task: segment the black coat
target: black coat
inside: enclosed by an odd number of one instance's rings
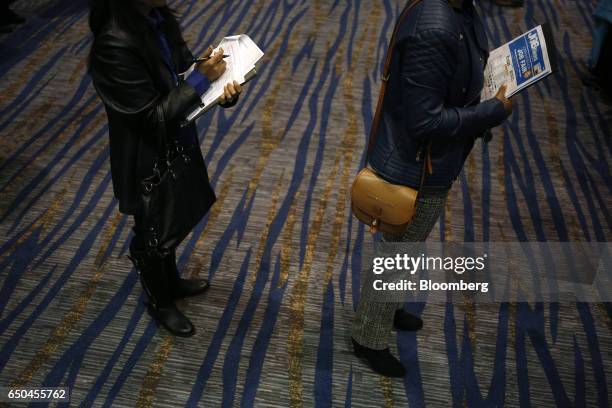
[[[506,116],[502,102],[496,99],[478,103],[483,83],[483,72],[488,56],[486,35],[479,17],[468,0],[464,1],[464,9],[453,9],[447,0],[423,0],[410,12],[399,29],[392,61],[389,82],[386,93],[376,141],[369,158],[369,162],[376,172],[389,181],[410,186],[415,188],[419,186],[423,165],[420,152],[430,143],[433,173],[425,178],[425,188],[448,189],[455,178],[459,175],[466,157],[472,149],[475,138],[481,136],[485,130],[500,124]]]
[[[137,211],[140,181],[151,174],[154,163],[163,150],[164,137],[177,138],[180,131],[180,123],[191,110],[200,102],[200,98],[193,87],[182,80],[175,84],[172,73],[165,63],[161,55],[145,55],[145,48],[139,40],[113,23],[109,23],[96,37],[93,43],[90,59],[90,72],[94,85],[106,108],[109,126],[111,171],[115,195],[119,201],[119,208],[122,213],[133,214]],[[179,34],[174,34],[165,28],[175,64],[179,73],[188,69],[194,57]],[[152,40],[157,44],[156,32],[151,29]]]

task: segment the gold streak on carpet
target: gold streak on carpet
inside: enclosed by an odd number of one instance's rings
[[[154,359],[145,375],[136,406],[137,407],[151,407],[153,402],[158,384],[166,362],[171,352],[175,340],[173,336],[169,335],[163,339]]]
[[[476,308],[474,302],[470,299],[464,296],[463,310],[465,314],[467,320],[467,324],[468,336],[472,350],[472,360],[475,361],[476,349]]]
[[[464,299],[464,311],[466,315],[468,335],[472,349],[472,360],[475,360],[476,348],[476,307],[472,298],[461,295]],[[476,166],[475,153],[473,152],[469,156],[469,157],[466,175],[467,179],[468,192],[471,205],[474,207],[474,204],[478,202],[477,192],[473,185],[476,183]],[[476,207],[472,213],[474,214],[478,214]],[[473,222],[472,226],[479,225],[480,223]],[[474,227],[475,240],[476,238],[476,232]],[[465,214],[465,207],[463,211]]]
[[[474,235],[474,240],[479,241],[478,237],[482,235],[482,230],[478,231],[477,228],[483,225],[477,221],[477,217],[482,215],[482,209],[481,205],[482,199],[482,184],[478,185],[478,189],[476,184],[482,181],[482,179],[478,177],[478,170],[476,164],[476,157],[480,158],[482,156],[481,149],[474,149],[469,156],[466,177],[467,175],[467,182],[468,192],[470,196],[470,202],[473,208],[473,220],[472,224]]]
[[[64,207],[64,199],[68,190],[73,191],[71,183],[68,183],[68,186],[62,189],[54,198],[50,206],[36,222],[34,222],[27,233],[17,240],[16,244],[20,244],[27,240],[36,229],[40,228],[40,236],[43,236],[45,233],[51,226],[57,224],[55,219],[60,209]]]
[[[381,13],[379,5],[375,3],[371,3],[372,5],[372,10],[369,12],[370,16],[368,21],[372,21],[372,28],[370,31],[370,36],[368,40],[369,44],[363,49],[367,50],[375,50],[378,39],[378,29],[382,26],[382,22],[380,21]],[[365,52],[365,64],[364,66],[366,70],[370,70],[374,68],[376,52]],[[378,68],[374,72],[379,73]],[[375,101],[373,105],[375,109],[375,104],[376,100],[372,100]],[[378,92],[376,95],[372,97],[378,97]],[[381,58],[385,58],[384,53]],[[376,78],[380,81],[380,77]],[[379,85],[381,84],[378,82],[376,83]],[[366,129],[367,132],[370,129]]]
[[[571,31],[571,38],[576,41],[581,43],[580,47],[584,49],[590,49],[592,45],[592,37],[585,35],[585,30],[578,31],[572,20],[568,14],[566,10],[567,6],[563,4],[558,0],[555,0],[555,9],[559,14],[563,22],[562,26],[569,31]],[[577,48],[577,44],[573,44],[573,48]],[[562,52],[562,48],[560,46],[558,51]]]
[[[41,122],[40,126],[43,126],[48,123],[48,119],[45,115],[50,111],[56,102],[52,95],[49,99],[45,99],[38,107],[32,107],[32,113],[27,115],[17,115],[13,117],[11,121],[6,123],[3,133],[8,134],[22,134],[35,133],[38,126],[37,119]],[[16,138],[3,141],[4,146],[3,147],[8,150],[18,149],[19,139]]]
[[[547,96],[543,100],[544,110],[545,114],[547,131],[548,135],[547,146],[549,146],[549,158],[547,162],[550,166],[555,180],[564,180],[562,165],[562,162],[559,145],[559,131],[556,118],[555,113],[551,107],[550,100]],[[564,214],[564,219],[567,224],[567,226],[569,241],[581,241],[581,230],[576,219],[575,212],[567,216]],[[560,206],[560,211],[563,211],[564,206]],[[559,109],[558,105],[555,109]]]
[[[34,375],[54,354],[67,338],[71,331],[80,320],[86,308],[96,289],[97,285],[104,274],[106,268],[105,264],[101,261],[104,254],[108,248],[122,216],[118,211],[111,223],[106,229],[95,261],[96,269],[92,277],[70,310],[52,332],[45,344],[42,348],[18,375],[10,386],[18,387],[27,385]]]
[[[285,128],[274,127],[273,122],[277,109],[276,105],[279,100],[279,94],[286,86],[285,81],[290,72],[291,64],[283,62],[287,56],[291,55],[291,51],[297,42],[298,34],[294,33],[288,42],[287,48],[286,52],[278,57],[280,60],[279,66],[281,67],[274,80],[275,85],[267,94],[267,98],[263,101],[262,116],[262,132],[260,144],[260,154],[257,165],[253,172],[253,175],[249,183],[249,189],[247,195],[247,201],[249,201],[252,195],[259,185],[262,174],[266,168],[271,154],[278,146],[285,131]],[[281,46],[279,42],[276,46]]]
[[[499,130],[494,132],[494,139],[499,140],[498,146],[497,159],[497,186],[496,190],[492,185],[492,191],[498,191],[497,197],[499,197],[500,203],[507,198],[506,191],[505,182],[504,153],[505,143],[504,138],[508,136],[507,133],[502,128],[507,125],[501,125]],[[496,217],[496,214],[491,214],[492,217]],[[497,207],[493,205],[493,208]],[[493,153],[493,150],[490,151]]]
[[[20,89],[28,83],[32,75],[43,66],[48,59],[53,47],[47,45],[45,46],[38,47],[33,55],[24,60],[24,65],[18,70],[13,70],[11,76],[11,80],[6,87],[0,93],[0,105],[6,106],[15,99]]]
[[[73,191],[74,183],[69,182],[67,187],[64,188],[56,194],[48,209],[44,211],[40,218],[30,226],[24,234],[9,248],[5,252],[5,256],[9,256],[16,246],[21,244],[31,237],[32,234],[39,228],[40,228],[39,236],[43,236],[50,227],[51,226],[56,224],[56,218],[60,208],[63,208],[64,199],[67,191]],[[0,193],[0,201],[3,197]]]
[[[269,208],[265,224],[261,233],[258,246],[258,251],[255,258],[254,271],[256,272],[251,277],[251,284],[253,285],[257,277],[257,273],[259,270],[268,238],[271,224],[277,213],[277,208],[283,185],[284,177],[284,171],[283,171],[272,194],[271,201],[269,204]]]
[[[342,236],[342,230],[346,223],[346,202],[348,195],[349,180],[352,173],[352,163],[358,129],[357,120],[357,114],[354,106],[353,85],[353,70],[348,70],[345,78],[342,84],[343,96],[346,110],[347,126],[343,140],[340,147],[343,158],[343,165],[337,197],[336,208],[332,225],[331,241],[329,246],[326,273],[324,280],[325,284],[323,290],[326,288],[328,283],[332,280],[335,267],[335,260],[338,250],[340,240]],[[358,47],[357,51],[353,52],[352,58],[356,61],[360,58],[361,50],[370,48],[366,47]],[[364,44],[363,35],[358,44]],[[364,35],[367,33],[367,27]]]
[[[381,389],[384,399],[384,404],[385,408],[394,408],[393,389],[393,379],[388,377],[380,376],[380,385]]]
[[[234,173],[234,166],[230,164],[228,178],[224,183],[219,194],[217,195],[217,199],[210,211],[210,214],[208,220],[204,229],[198,238],[191,254],[195,259],[194,266],[190,269],[191,271],[189,275],[192,278],[196,278],[200,275],[200,271],[204,269],[208,260],[205,254],[198,258],[198,253],[204,253],[204,245],[208,242],[206,239],[211,229],[216,225],[216,221],[222,210],[227,207],[224,204],[233,181]]]
[[[280,276],[278,284],[279,288],[284,286],[287,283],[291,266],[291,261],[293,249],[292,236],[293,238],[293,231],[296,220],[297,203],[299,202],[300,192],[298,191],[294,198],[283,230],[281,251]]]
[[[320,28],[322,25],[325,17],[322,8],[320,1],[321,0],[315,0],[314,3],[314,23],[312,26],[312,30],[311,34],[314,38],[318,37],[320,30]]]
[[[87,109],[67,127],[64,130],[58,137],[49,144],[46,148],[48,150],[57,145],[63,145],[66,141],[64,136],[67,136],[70,132],[75,131],[82,121],[82,117],[93,111],[97,104],[95,101],[89,104]],[[31,168],[36,169],[38,163],[35,159],[32,162],[26,163],[15,178],[7,185],[6,190],[2,195],[2,198],[9,193],[13,189],[22,188],[24,184],[28,181],[29,174],[27,170]],[[78,136],[75,144],[83,140],[83,138],[91,136],[94,129],[107,119],[104,111],[101,111],[91,123],[83,129],[82,133]],[[104,138],[100,138],[101,146],[103,149],[105,141]],[[30,124],[26,126],[32,126]]]
[[[452,191],[448,195],[445,204],[444,232],[444,242],[452,242],[453,237],[452,236],[452,230],[451,232],[452,225],[451,221],[452,213],[452,198],[453,196]]]
[[[319,206],[313,217],[307,241],[303,265],[292,291],[290,301],[287,352],[289,383],[290,407],[301,407],[303,403],[302,365],[303,359],[304,313],[309,280],[314,254],[314,249],[320,233],[330,194],[333,188],[341,159],[344,154],[344,150],[341,145],[336,152],[333,159],[333,168],[326,181],[324,191],[319,200]],[[339,47],[338,54],[342,54],[346,40],[344,38]],[[340,188],[347,188],[343,184]],[[334,62],[339,61],[335,58]]]
[[[308,237],[303,265],[292,291],[289,306],[289,324],[287,348],[289,382],[290,407],[302,407],[302,395],[303,391],[302,374],[304,319],[304,311],[308,285],[314,254],[314,248],[323,223],[323,218],[328,204],[328,200],[338,171],[339,159],[336,154],[332,170],[326,181],[325,189],[319,200],[319,205],[314,215]]]
[[[610,331],[611,333],[612,331],[612,317],[608,311],[604,303],[597,303],[596,302],[595,307],[602,316],[602,318],[606,323],[606,325]]]

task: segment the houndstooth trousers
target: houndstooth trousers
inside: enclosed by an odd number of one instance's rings
[[[403,303],[375,301],[372,297],[372,291],[362,289],[361,298],[356,311],[353,323],[352,332],[353,339],[361,345],[376,350],[382,350],[388,348],[388,342],[392,329],[395,311],[403,307]],[[445,206],[448,190],[436,192],[428,192],[420,195],[416,203],[416,216],[403,235],[398,236],[383,234],[383,242],[421,242],[425,241],[439,218]]]

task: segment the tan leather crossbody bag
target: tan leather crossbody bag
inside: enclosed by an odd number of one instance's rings
[[[369,226],[372,233],[380,231],[400,236],[405,231],[415,215],[415,210],[418,193],[423,185],[426,170],[431,173],[430,147],[425,150],[425,157],[416,157],[424,163],[418,190],[402,185],[394,184],[386,181],[379,176],[371,169],[367,167],[369,153],[374,146],[377,131],[380,120],[385,93],[389,78],[392,56],[398,30],[402,22],[409,12],[421,0],[415,0],[404,9],[400,16],[391,37],[382,78],[381,89],[371,130],[365,161],[366,167],[359,172],[353,182],[351,190],[352,213],[362,222]]]

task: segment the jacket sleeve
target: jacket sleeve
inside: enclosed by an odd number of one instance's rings
[[[489,100],[471,107],[455,107],[446,105],[445,100],[449,90],[457,61],[457,51],[460,45],[459,40],[451,32],[433,29],[421,31],[414,37],[406,39],[399,44],[401,56],[402,101],[405,109],[408,135],[425,140],[472,137],[500,124],[505,119],[506,114],[502,103],[496,99]]]
[[[140,54],[123,40],[110,36],[97,38],[92,51],[90,65],[93,82],[99,95],[106,105],[122,115],[136,125],[149,131],[158,130],[165,130],[166,123],[183,119],[186,113],[198,103],[200,99],[194,88],[186,82],[182,81],[167,94],[162,94],[156,89],[154,81],[147,68],[147,63]]]

